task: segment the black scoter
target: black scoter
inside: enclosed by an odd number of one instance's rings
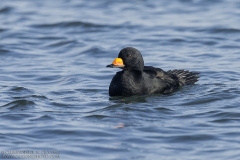
[[[167,71],[157,68],[150,66],[144,66],[144,61],[141,53],[137,49],[130,47],[126,47],[120,51],[118,57],[110,64],[105,67],[117,68],[121,68],[123,70],[118,72],[113,78],[109,87],[109,96],[128,96],[150,94],[159,94],[157,93],[166,94],[171,93],[175,91],[180,87],[185,85],[189,85],[193,84],[198,81],[199,76],[199,72],[191,72],[187,70],[180,70],[176,69]]]

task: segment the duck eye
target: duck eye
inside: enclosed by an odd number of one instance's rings
[[[133,55],[129,54],[128,53],[127,57],[131,57]]]

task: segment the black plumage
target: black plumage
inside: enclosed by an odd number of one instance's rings
[[[122,69],[122,71],[117,72],[113,78],[109,87],[109,96],[131,96],[135,95],[154,94],[162,93],[163,94],[170,93],[176,91],[181,86],[193,84],[198,81],[199,76],[199,72],[192,72],[185,70],[170,70],[166,72],[161,69],[150,66],[144,66],[144,61],[140,52],[136,48],[128,47],[121,50],[118,56],[118,60],[121,62],[122,59],[122,64],[116,63],[106,66],[109,67],[117,67]]]

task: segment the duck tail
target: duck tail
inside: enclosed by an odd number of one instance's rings
[[[172,70],[166,71],[169,73],[175,75],[178,79],[180,83],[181,86],[185,85],[189,85],[193,84],[198,81],[198,80],[200,76],[199,77],[199,72],[191,72],[187,70],[178,70],[174,69],[176,70]]]

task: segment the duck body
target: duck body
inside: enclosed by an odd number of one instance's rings
[[[189,84],[193,84],[197,81],[199,77],[197,72],[191,72],[184,70],[171,70],[166,72],[161,69],[150,66],[144,66],[144,62],[141,54],[136,48],[128,47],[121,50],[118,57],[122,60],[122,64],[114,64],[114,62],[106,67],[115,67],[120,68],[123,70],[116,73],[111,82],[109,88],[109,96],[131,96],[135,95],[156,94],[160,94],[158,93],[164,94],[171,93],[179,89],[179,87],[185,85]]]
[[[143,70],[142,74],[138,72],[140,71],[124,70],[116,73],[116,74],[113,78],[109,87],[109,95],[112,96],[129,96],[138,95],[151,94],[166,93],[170,93],[178,89],[180,85],[178,81],[177,77],[169,75],[169,74],[160,69],[156,68],[154,68],[146,67],[146,70]]]

